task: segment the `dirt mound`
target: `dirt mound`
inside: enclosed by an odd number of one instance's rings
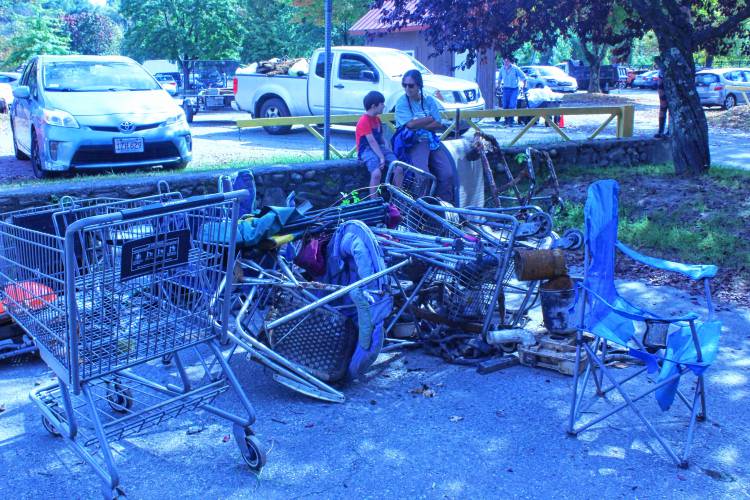
[[[750,132],[750,106],[738,106],[729,110],[713,115],[706,115],[710,126],[725,129],[735,129],[747,132]]]

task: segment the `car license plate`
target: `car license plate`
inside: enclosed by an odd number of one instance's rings
[[[114,149],[116,154],[125,153],[138,153],[144,151],[144,142],[142,137],[133,137],[129,138],[114,138]]]

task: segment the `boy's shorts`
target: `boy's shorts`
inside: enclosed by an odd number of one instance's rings
[[[369,148],[365,148],[360,157],[360,160],[364,162],[367,168],[369,173],[371,173],[379,168],[380,162],[379,158],[373,150]],[[385,158],[385,169],[393,161],[397,160],[395,154],[389,150],[382,150]]]

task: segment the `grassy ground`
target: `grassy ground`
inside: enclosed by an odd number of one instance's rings
[[[559,173],[564,198],[569,202],[566,213],[556,221],[560,228],[583,226],[583,205],[588,184],[598,179],[615,178],[620,184],[620,207],[619,236],[622,241],[647,254],[662,258],[692,263],[712,263],[721,267],[717,281],[722,297],[730,301],[745,300],[750,296],[750,240],[747,236],[747,229],[750,225],[750,200],[745,192],[750,182],[750,171],[713,167],[708,175],[695,179],[680,178],[675,175],[671,164],[631,168],[584,168],[566,169]],[[636,273],[646,271],[638,265],[624,270]],[[655,280],[672,284],[671,278],[653,276]]]

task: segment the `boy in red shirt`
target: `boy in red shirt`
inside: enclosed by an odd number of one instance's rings
[[[365,96],[363,101],[365,112],[359,120],[356,126],[355,135],[358,154],[358,159],[364,162],[370,174],[370,193],[375,195],[380,184],[384,172],[387,165],[396,160],[396,157],[383,137],[382,130],[382,125],[379,115],[383,113],[384,107],[384,97],[380,92],[372,91]],[[394,182],[402,176],[400,167],[394,176]]]

